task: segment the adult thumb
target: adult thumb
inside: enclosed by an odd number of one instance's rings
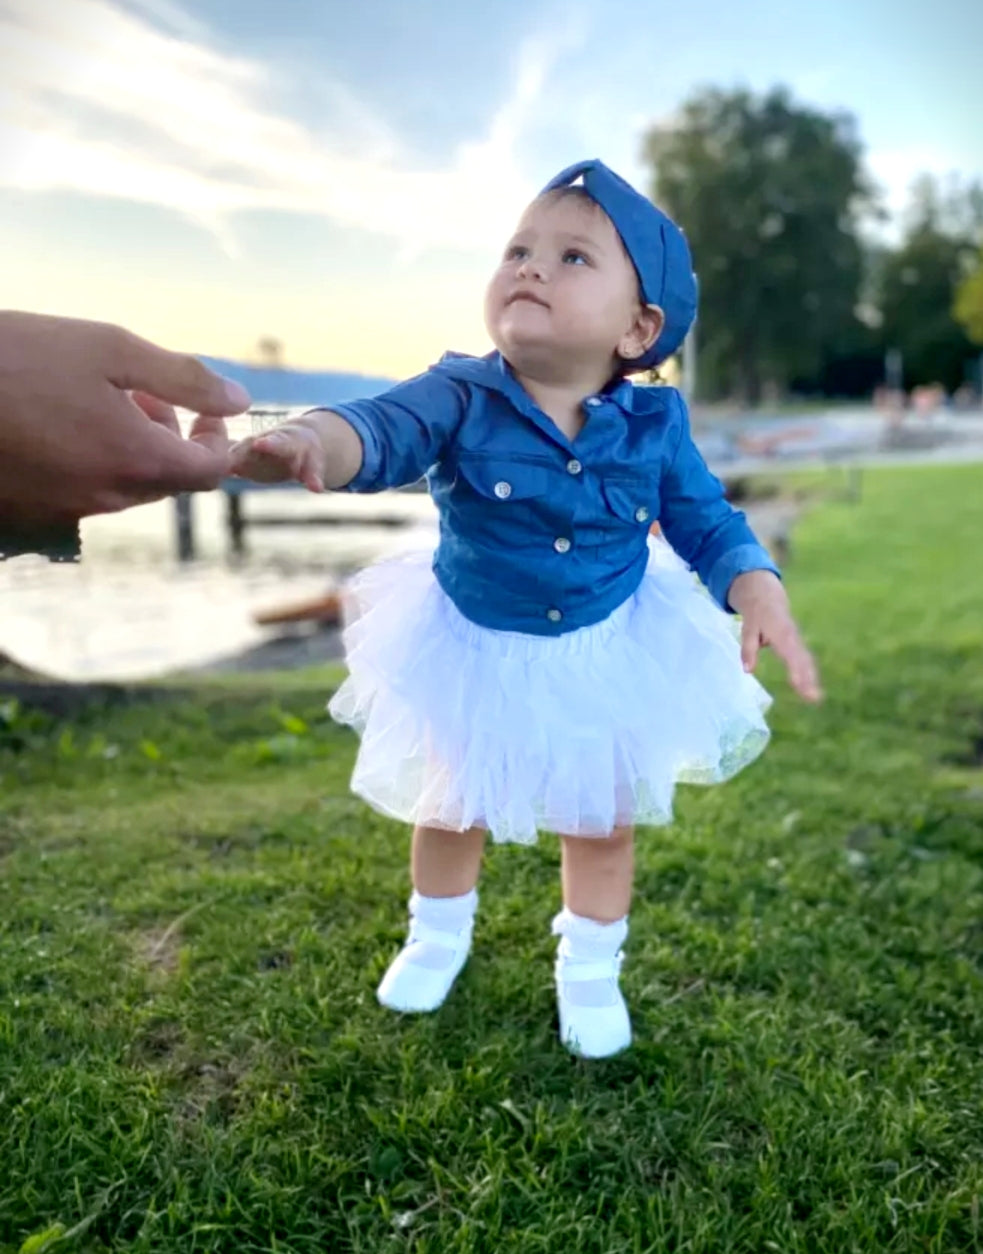
[[[107,329],[104,365],[106,377],[120,389],[141,391],[173,405],[211,416],[230,416],[241,413],[250,406],[250,395],[238,384],[215,373],[193,356],[166,350],[121,328],[111,327]]]

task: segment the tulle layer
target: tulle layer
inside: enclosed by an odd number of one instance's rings
[[[603,622],[553,638],[490,630],[466,620],[434,580],[430,553],[410,553],[362,571],[347,588],[345,642],[349,675],[328,706],[333,717],[358,731],[361,742],[352,782],[353,790],[380,812],[403,821],[454,830],[485,826],[496,841],[535,842],[538,830],[601,837],[620,826],[669,822],[676,783],[716,784],[733,776],[761,753],[770,737],[764,716],[771,699],[758,682],[743,671],[735,625],[699,587],[686,567],[663,541],[653,540],[646,574],[637,592]]]

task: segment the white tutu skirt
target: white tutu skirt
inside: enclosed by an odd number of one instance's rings
[[[771,699],[741,665],[737,626],[712,601],[665,541],[651,540],[648,569],[636,593],[601,623],[553,637],[487,629],[465,619],[438,585],[431,569],[432,553],[414,553],[379,563],[358,574],[347,588],[345,642],[349,675],[328,705],[332,717],[358,731],[361,742],[352,781],[352,790],[383,814],[409,823],[453,830],[482,826],[499,842],[534,843],[539,829],[570,835],[607,836],[618,826],[669,823],[676,783],[712,784],[727,780],[761,753],[770,736],[763,717]]]

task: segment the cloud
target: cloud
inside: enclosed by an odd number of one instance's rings
[[[565,39],[529,40],[519,50],[513,90],[492,119],[486,134],[460,146],[443,168],[417,168],[394,160],[402,150],[398,137],[341,83],[331,87],[340,142],[311,130],[277,109],[277,85],[270,70],[259,62],[218,49],[205,27],[171,0],[73,0],[0,0],[0,43],[5,53],[0,89],[0,186],[26,191],[72,191],[157,205],[194,219],[231,247],[234,214],[257,209],[316,215],[394,239],[406,252],[443,248],[484,250],[510,231],[516,212],[533,191],[517,165],[516,148],[559,58],[583,37],[574,20]]]
[[[910,206],[912,187],[921,174],[930,174],[943,179],[957,174],[964,165],[954,153],[947,152],[942,145],[920,147],[904,146],[896,148],[882,147],[873,148],[866,154],[866,163],[882,194],[884,205],[891,217],[885,233],[892,239],[897,238],[902,226],[904,213]]]

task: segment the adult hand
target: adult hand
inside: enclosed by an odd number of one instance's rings
[[[222,418],[245,411],[250,397],[241,387],[214,374],[195,358],[165,350],[121,328],[107,324],[17,312],[0,312],[0,522],[9,525],[46,526],[75,520],[86,515],[116,511],[178,492],[213,489],[229,471],[229,445]],[[182,438],[174,405],[199,412],[188,439]]]

